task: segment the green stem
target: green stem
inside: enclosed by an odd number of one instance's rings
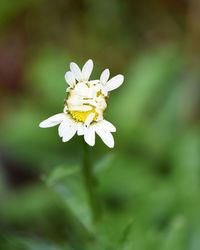
[[[100,210],[99,201],[96,193],[95,186],[95,178],[92,172],[92,167],[90,163],[89,154],[89,147],[84,140],[83,144],[83,148],[82,167],[82,171],[84,179],[87,192],[91,210],[94,223],[100,219]]]

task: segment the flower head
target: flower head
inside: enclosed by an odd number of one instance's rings
[[[85,140],[90,146],[94,146],[95,142],[95,132],[99,135],[105,144],[110,148],[114,147],[114,140],[111,132],[115,132],[116,128],[109,122],[104,119],[105,112],[107,105],[108,96],[109,92],[117,88],[122,84],[124,79],[123,75],[117,75],[109,80],[110,73],[108,69],[104,70],[101,75],[99,80],[89,80],[91,74],[93,69],[93,62],[91,59],[86,62],[81,70],[76,63],[70,63],[70,71],[66,72],[65,79],[69,86],[66,91],[68,94],[65,100],[63,113],[52,116],[40,123],[39,127],[45,128],[55,126],[59,124],[58,132],[63,142],[69,141],[76,133],[80,136],[83,135]]]

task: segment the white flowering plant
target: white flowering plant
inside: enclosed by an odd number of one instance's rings
[[[82,71],[75,62],[70,63],[70,71],[67,71],[65,75],[65,79],[68,85],[66,91],[68,94],[67,98],[65,99],[63,113],[56,114],[41,122],[39,126],[45,128],[55,126],[59,124],[58,133],[63,142],[67,142],[77,133],[78,136],[83,136],[86,143],[91,146],[95,146],[95,133],[97,133],[108,147],[113,148],[114,146],[114,140],[111,133],[116,131],[116,127],[104,118],[108,100],[109,92],[121,86],[124,80],[124,76],[120,74],[114,77],[109,80],[110,73],[109,69],[105,69],[102,73],[99,80],[89,80],[91,74],[93,69],[93,62],[90,58],[83,66]]]
[[[67,142],[77,133],[78,136],[83,136],[86,143],[90,146],[95,146],[95,132],[99,135],[105,144],[110,148],[114,148],[114,139],[111,132],[115,132],[116,130],[115,126],[104,118],[109,96],[109,92],[121,86],[124,80],[124,75],[118,74],[109,80],[110,74],[109,69],[105,69],[98,80],[89,80],[91,74],[93,69],[93,62],[90,58],[84,65],[82,71],[75,62],[70,62],[70,71],[65,72],[65,79],[68,85],[66,91],[67,93],[67,97],[64,102],[64,108],[62,113],[56,114],[43,121],[38,125],[42,128],[46,128],[55,126],[59,124],[58,133],[63,142]],[[94,220],[99,219],[101,213],[94,187],[94,176],[90,164],[88,154],[88,150],[84,142],[84,146],[82,162],[82,171],[85,182],[86,189],[88,194],[91,210]]]

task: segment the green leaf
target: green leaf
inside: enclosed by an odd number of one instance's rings
[[[72,166],[62,166],[56,167],[51,171],[50,172],[47,176],[42,176],[42,178],[48,186],[52,186],[53,185],[58,181],[59,181],[63,178],[65,178],[75,174],[79,172],[80,170],[80,168],[78,166],[74,165]]]
[[[165,250],[182,250],[185,248],[186,234],[185,228],[186,226],[186,222],[184,217],[180,216],[180,217],[175,218],[172,222],[168,231],[163,237],[163,244],[160,249]]]

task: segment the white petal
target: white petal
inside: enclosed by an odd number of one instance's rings
[[[71,71],[67,71],[69,72],[66,72],[65,77],[66,82],[68,83],[70,87],[74,87],[73,86],[76,82],[74,75]]]
[[[75,106],[70,107],[70,111],[84,111],[82,112],[87,111],[89,111],[93,109],[94,108],[88,105],[81,105],[83,106],[79,105],[77,105]]]
[[[82,105],[82,107],[81,105],[79,110],[84,112],[85,111],[91,111],[93,108],[91,106],[87,105]]]
[[[101,124],[97,124],[95,127],[95,130],[98,135],[100,136],[103,141],[108,147],[113,148],[114,146],[114,139],[111,133],[107,130],[106,129],[103,125],[104,124],[99,123]]]
[[[77,130],[77,124],[74,122],[73,121],[69,122],[69,119],[68,121],[64,121],[62,135],[63,138],[62,141],[65,142],[69,141],[75,134]]]
[[[93,69],[93,62],[90,58],[84,65],[82,69],[82,72],[83,80],[87,81],[89,78]]]
[[[84,135],[85,131],[85,125],[84,127],[83,123],[79,122],[81,123],[78,123],[77,132],[78,136]]]
[[[46,128],[55,126],[62,122],[65,118],[67,116],[63,113],[58,114],[54,115],[43,121],[38,125],[42,128]]]
[[[61,138],[63,136],[63,132],[65,128],[65,122],[63,122],[59,125],[58,129],[58,133]]]
[[[68,113],[68,107],[66,106],[65,105],[63,111],[65,114]]]
[[[70,67],[71,71],[75,77],[78,81],[82,81],[82,73],[80,69],[76,63],[72,62],[71,64],[70,62]]]
[[[95,145],[95,133],[94,126],[90,126],[85,132],[84,137],[85,140],[88,145],[93,146]]]
[[[111,132],[116,132],[116,129],[114,125],[106,120],[103,120],[102,123],[105,129]]]
[[[68,126],[67,123],[69,124],[72,123],[71,119],[72,118],[68,117],[62,121],[58,128],[58,133],[60,137],[63,137],[67,126]]]
[[[67,99],[68,108],[71,109],[71,105],[76,106],[82,105],[82,100],[81,102],[80,98],[78,98],[75,96],[73,97],[71,97]]]
[[[71,88],[72,87],[68,87],[66,90],[66,92],[69,92]]]
[[[104,85],[108,80],[110,75],[110,73],[109,69],[105,69],[102,73],[100,77],[100,83],[101,81]]]
[[[105,85],[104,87],[103,85],[103,89],[102,87],[101,91],[104,96],[108,96],[108,92]]]
[[[95,113],[92,113],[88,115],[85,121],[85,125],[88,126],[89,126],[95,116]]]
[[[75,88],[75,92],[74,90],[73,92],[78,95],[82,95],[85,96],[86,94],[86,97],[89,90],[88,86],[82,82],[77,84],[76,84]]]
[[[111,91],[117,88],[122,84],[124,80],[124,76],[119,74],[119,75],[116,76],[110,79],[107,83],[105,87],[105,88],[107,91]]]
[[[103,116],[100,114],[99,114],[96,120],[96,121],[100,121],[103,120]],[[97,111],[97,113],[98,113],[98,112]]]
[[[97,102],[94,100],[88,99],[90,100],[83,100],[83,102],[81,103],[85,104],[89,104],[95,107],[97,106]],[[92,107],[90,106],[88,105],[88,107]],[[90,110],[91,110],[91,109],[90,108]]]

